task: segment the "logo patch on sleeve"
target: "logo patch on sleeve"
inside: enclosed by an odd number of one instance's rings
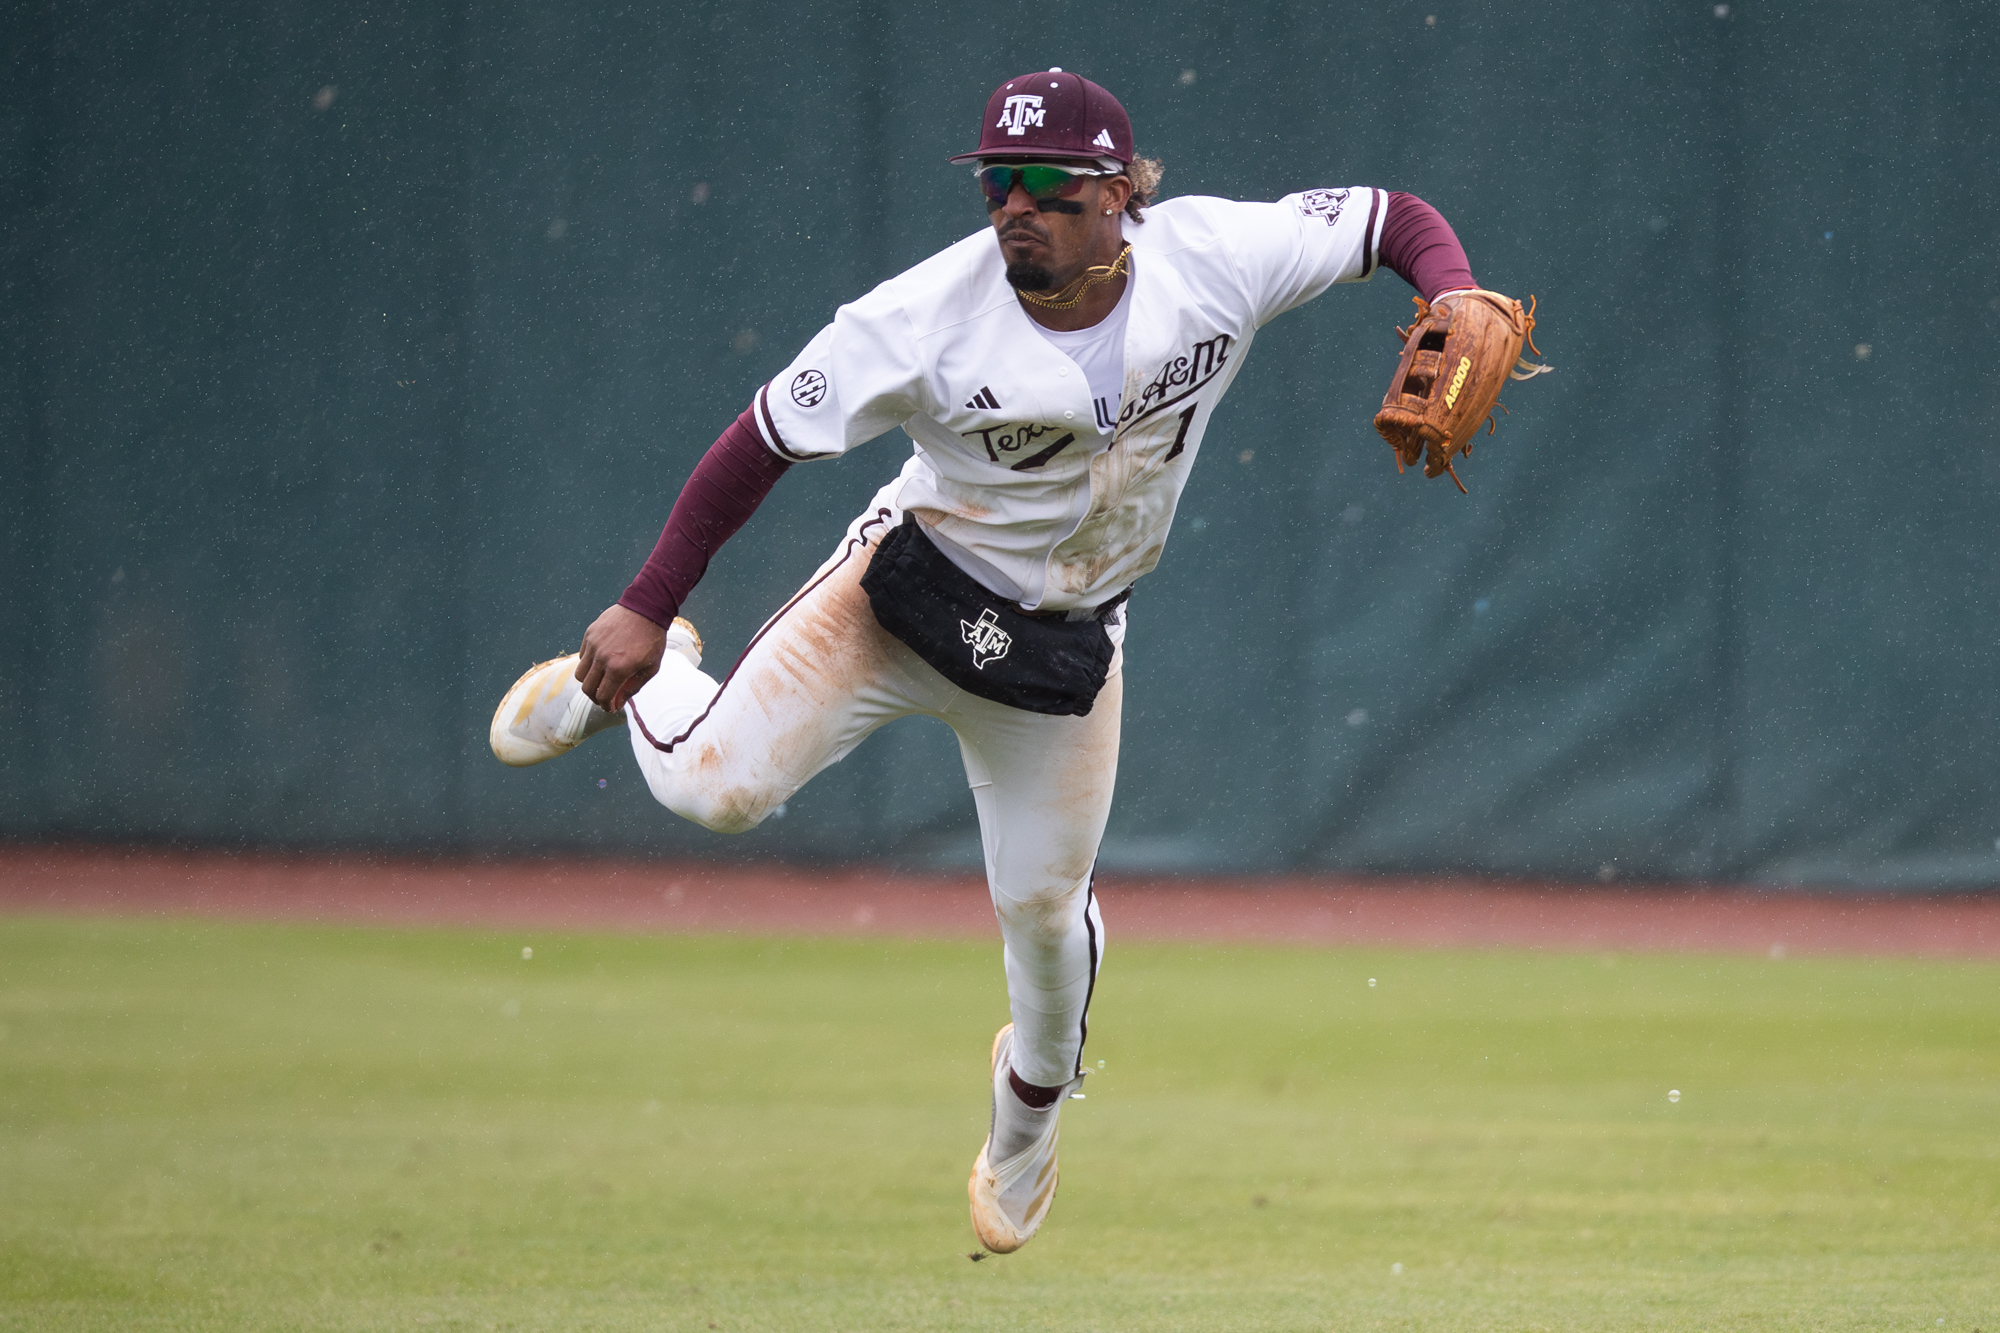
[[[1297,206],[1304,217],[1320,217],[1331,227],[1337,223],[1350,192],[1348,189],[1314,189],[1305,192],[1300,196]]]
[[[828,385],[826,377],[817,369],[809,369],[800,372],[791,383],[790,394],[796,404],[807,409],[817,406],[825,397]]]

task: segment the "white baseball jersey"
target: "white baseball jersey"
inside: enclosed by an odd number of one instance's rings
[[[756,416],[766,444],[789,461],[836,457],[900,424],[917,446],[901,475],[897,502],[926,525],[942,551],[988,587],[1032,610],[1083,610],[1110,600],[1156,566],[1209,418],[1240,368],[1257,328],[1338,282],[1366,280],[1375,269],[1388,196],[1378,189],[1312,189],[1269,204],[1183,196],[1148,207],[1144,223],[1122,220],[1133,249],[1122,400],[1114,426],[1100,429],[1086,375],[1033,326],[1005,278],[1005,263],[991,228],[977,232],[843,307],[788,368],[758,393]]]

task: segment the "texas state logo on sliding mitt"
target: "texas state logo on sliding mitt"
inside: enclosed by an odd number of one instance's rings
[[[1497,292],[1475,289],[1441,295],[1434,304],[1417,297],[1418,314],[1411,328],[1397,330],[1406,344],[1374,425],[1396,452],[1399,471],[1423,458],[1425,475],[1433,479],[1448,472],[1462,493],[1465,489],[1452,466],[1455,455],[1469,454],[1474,435],[1483,421],[1492,434],[1499,393],[1508,379],[1526,380],[1553,368],[1522,359],[1523,342],[1539,356],[1531,336],[1536,323],[1533,309]]]

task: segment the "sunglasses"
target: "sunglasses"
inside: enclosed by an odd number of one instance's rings
[[[1038,205],[1071,197],[1080,192],[1085,178],[1108,175],[1100,169],[1062,166],[1050,164],[992,165],[978,168],[975,173],[988,203],[989,211],[1003,207],[1016,184],[1020,185]]]

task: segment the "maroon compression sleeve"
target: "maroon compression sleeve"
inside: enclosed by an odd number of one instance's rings
[[[700,461],[677,500],[653,552],[618,603],[664,628],[669,627],[685,598],[701,578],[712,555],[741,528],[790,465],[765,446],[754,423],[754,405],[725,430]]]
[[[1380,243],[1380,262],[1415,288],[1427,302],[1446,291],[1476,287],[1466,255],[1452,228],[1434,208],[1410,193],[1390,193]]]

